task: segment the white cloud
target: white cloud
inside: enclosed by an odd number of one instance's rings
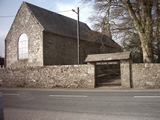
[[[74,19],[77,19],[77,14],[72,11],[72,9],[76,9],[76,4],[75,3],[71,4],[68,4],[58,3],[56,7],[57,8],[57,12],[60,14],[65,15],[63,16],[67,16]]]
[[[73,8],[76,12],[77,11],[77,7],[81,8],[80,9],[80,16],[79,14],[80,21],[85,23],[89,25],[90,27],[90,23],[88,21],[88,17],[90,17],[92,9],[90,8],[92,7],[87,6],[83,8],[82,4],[77,1],[79,0],[74,1],[72,4],[61,3],[61,2],[56,5],[56,7],[57,11],[54,12],[56,12],[63,15],[74,19],[77,20],[77,14],[72,11]]]

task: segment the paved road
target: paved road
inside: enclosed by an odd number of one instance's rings
[[[98,89],[90,90],[45,90],[35,89],[37,90],[31,89],[1,89],[0,92],[2,92],[3,96],[4,116],[5,120],[160,120],[160,90],[111,90],[96,90]]]

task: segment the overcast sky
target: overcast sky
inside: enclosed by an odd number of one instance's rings
[[[52,11],[69,17],[77,20],[77,14],[69,10],[75,9],[76,11],[77,7],[80,7],[80,21],[84,22],[90,26],[92,26],[91,25],[88,20],[88,17],[90,17],[92,13],[92,10],[90,5],[86,5],[82,4],[81,0],[25,0],[27,2],[35,5]],[[0,0],[0,56],[3,56],[4,58],[4,40],[7,35],[12,24],[14,19],[14,17],[9,17],[11,16],[15,16],[20,6],[23,1],[23,0]]]

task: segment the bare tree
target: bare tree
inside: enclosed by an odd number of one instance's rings
[[[154,4],[153,9],[153,13],[152,11],[153,15],[153,35],[154,39],[153,43],[155,44],[154,47],[155,52],[154,50],[154,52],[157,57],[157,61],[156,62],[160,63],[160,1],[159,0],[155,0],[153,4]]]
[[[94,0],[94,9],[97,13],[95,14],[99,15],[103,15],[103,17],[106,16],[106,18],[109,18],[110,29],[112,34],[112,36],[117,34],[118,37],[123,37],[123,40],[130,38],[134,35],[132,34],[138,34],[140,42],[143,55],[143,62],[150,62],[148,63],[154,62],[154,58],[153,60],[154,55],[153,42],[158,44],[157,46],[158,52],[159,55],[159,8],[160,4],[159,6],[160,1],[158,0]],[[153,17],[153,13],[155,13],[155,17]],[[152,26],[154,25],[158,27],[156,27]],[[160,58],[160,54],[159,57],[157,58]],[[155,34],[152,33],[156,32],[155,33]],[[153,41],[156,40],[156,42]]]
[[[153,1],[151,0],[141,0],[137,1],[137,0],[132,2],[129,0],[121,0],[122,4],[123,2],[125,6],[126,6],[129,13],[133,22],[134,26],[137,31],[141,42],[141,46],[143,53],[143,61],[145,62],[149,62],[149,63],[153,62],[153,48],[152,44],[153,40],[153,29],[152,24],[153,26],[152,17],[152,13]],[[134,9],[134,3],[136,3],[136,8],[138,9]]]

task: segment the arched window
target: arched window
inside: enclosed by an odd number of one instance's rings
[[[18,58],[21,59],[27,59],[28,57],[28,38],[26,34],[21,34],[20,38],[19,36],[18,47]]]

